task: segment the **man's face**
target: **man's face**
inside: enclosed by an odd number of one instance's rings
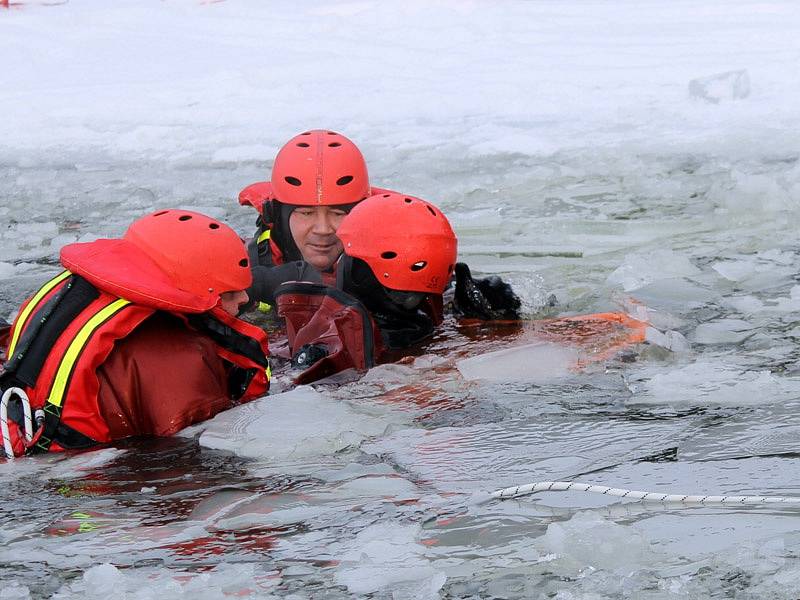
[[[304,260],[319,270],[324,271],[330,269],[343,250],[343,245],[335,234],[342,220],[347,214],[344,210],[336,206],[299,206],[290,214],[289,221],[290,232]]]

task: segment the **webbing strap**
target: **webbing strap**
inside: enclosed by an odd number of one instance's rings
[[[43,410],[45,414],[43,430],[31,452],[33,453],[42,452],[48,452],[61,419],[62,408],[48,403],[46,403]]]
[[[91,303],[99,297],[99,291],[83,278],[73,275],[56,294],[51,294],[47,301],[40,301],[41,307],[33,312],[20,338],[16,352],[5,366],[9,376],[24,386],[35,387],[44,364],[52,352],[53,348],[64,332]]]
[[[71,342],[62,358],[56,373],[47,402],[58,407],[62,406],[64,393],[71,378],[76,363],[92,334],[103,324],[124,308],[132,303],[128,300],[116,299],[101,309],[84,324]]]
[[[72,274],[68,271],[64,271],[43,285],[32,298],[18,316],[11,341],[9,345],[8,354],[9,360],[13,356],[20,336],[29,318],[44,297],[57,285]]]
[[[65,401],[65,395],[75,370],[76,365],[93,334],[105,323],[131,303],[130,301],[122,299],[114,299],[98,310],[79,330],[70,343],[60,361],[46,402],[44,406],[45,419],[42,433],[34,448],[34,452],[47,452],[60,430],[60,424]],[[81,438],[89,440],[84,436],[78,434]]]
[[[236,330],[207,313],[189,315],[187,319],[190,324],[198,330],[207,335],[217,344],[223,348],[248,359],[265,369],[269,366],[269,362],[261,346],[257,340]]]

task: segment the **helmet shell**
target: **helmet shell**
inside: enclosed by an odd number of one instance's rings
[[[177,288],[200,297],[216,297],[225,292],[248,289],[252,281],[247,252],[243,242],[232,228],[217,220],[195,212],[184,210],[169,209],[158,211],[134,221],[122,238],[135,246],[150,258],[170,279]]]
[[[408,291],[442,294],[453,273],[457,254],[457,239],[446,217],[436,206],[422,199],[397,193],[385,193],[373,196],[355,206],[345,218],[337,231],[338,237],[342,240],[345,254],[365,261],[380,283],[391,290]]]
[[[272,186],[270,182],[257,182],[242,189],[239,194],[238,199],[240,205],[249,205],[256,209],[260,214],[265,204],[269,202],[272,198]]]
[[[362,200],[370,195],[367,167],[362,154],[355,144],[345,136],[329,130],[311,130],[295,136],[282,147],[275,158],[271,178],[272,191],[276,199],[285,204],[306,206],[351,204]]]

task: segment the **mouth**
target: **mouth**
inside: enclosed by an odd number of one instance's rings
[[[314,251],[321,253],[327,253],[334,249],[336,245],[335,243],[325,244],[312,243],[308,243],[307,246]]]

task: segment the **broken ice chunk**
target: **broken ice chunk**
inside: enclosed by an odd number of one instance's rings
[[[690,96],[716,105],[722,101],[748,98],[750,91],[750,82],[747,70],[734,70],[691,80],[688,87]]]
[[[745,321],[736,319],[724,319],[714,322],[702,324],[697,327],[695,331],[695,341],[700,344],[718,344],[739,343],[753,335],[753,325]]]

